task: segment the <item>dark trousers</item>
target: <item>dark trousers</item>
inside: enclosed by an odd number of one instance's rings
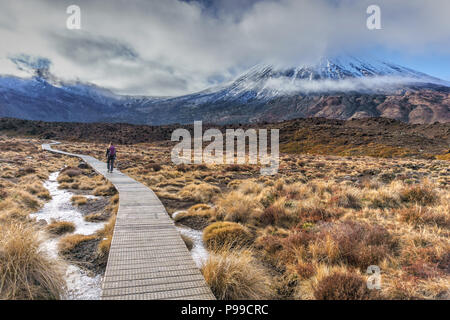
[[[108,157],[107,164],[107,169],[112,172],[113,171],[114,163],[114,159],[115,161],[114,157]]]

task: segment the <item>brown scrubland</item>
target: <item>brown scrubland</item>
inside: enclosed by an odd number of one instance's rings
[[[118,166],[125,173],[153,189],[161,199],[170,214],[177,212],[175,222],[203,231],[204,242],[211,254],[201,271],[218,299],[448,299],[450,279],[450,169],[447,161],[404,157],[382,157],[299,154],[281,154],[279,174],[272,176],[260,176],[258,166],[242,165],[173,165],[170,160],[170,147],[142,144],[118,146]],[[102,159],[104,144],[81,143],[76,145],[60,145],[61,149],[89,154]],[[369,276],[366,272],[370,265],[380,266],[381,274],[381,290],[369,290],[366,283]]]
[[[450,171],[448,152],[442,145],[432,145],[436,136],[443,135],[446,127],[434,126],[434,137],[427,137],[425,127],[398,127],[403,130],[418,130],[424,141],[415,140],[409,152],[406,141],[371,140],[379,128],[375,127],[367,134],[346,124],[336,138],[314,129],[280,133],[281,142],[280,167],[275,176],[261,176],[258,165],[239,164],[229,165],[189,164],[175,165],[170,160],[171,144],[166,142],[132,143],[125,136],[117,145],[117,166],[121,171],[151,188],[160,198],[170,215],[176,212],[175,222],[203,232],[203,240],[210,254],[201,271],[217,299],[450,299]],[[118,206],[118,195],[113,187],[89,169],[78,169],[78,160],[39,151],[41,140],[2,136],[0,140],[1,175],[0,202],[0,227],[18,235],[11,237],[0,236],[1,299],[58,298],[62,287],[58,264],[38,251],[41,235],[57,236],[64,234],[60,241],[60,256],[99,273],[106,263]],[[42,183],[49,174],[64,167],[59,177],[60,187],[73,191],[76,195],[72,200],[81,211],[92,206],[86,194],[100,195],[108,199],[102,207],[85,215],[87,221],[107,221],[105,228],[94,235],[84,236],[68,231],[69,225],[62,223],[41,227],[27,215],[36,211],[50,198]],[[98,140],[84,131],[85,138],[63,142],[57,149],[94,156],[103,162],[107,139]],[[381,271],[381,290],[367,288],[367,267],[377,265]],[[36,236],[26,249],[17,248],[23,233],[21,227]],[[15,249],[25,253],[22,259],[11,259]],[[191,240],[185,237],[187,247],[194,245]],[[397,133],[405,139],[410,136]],[[36,259],[28,259],[32,254]]]

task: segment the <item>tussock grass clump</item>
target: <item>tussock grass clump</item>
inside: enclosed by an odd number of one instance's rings
[[[370,203],[369,208],[376,209],[392,209],[400,207],[400,203],[399,199],[393,196],[383,193],[379,193],[378,195],[372,198]]]
[[[367,286],[366,281],[362,277],[357,274],[351,273],[345,273],[337,272],[327,276],[320,280],[314,290],[314,297],[318,300],[366,300],[371,299],[371,293]]]
[[[107,220],[109,217],[108,215],[103,212],[98,212],[96,213],[89,214],[85,216],[84,215],[84,220],[90,222],[99,222]]]
[[[73,183],[76,177],[82,175],[82,170],[78,169],[80,168],[71,167],[67,167],[60,171],[60,172],[57,179],[58,183],[62,184],[63,183]]]
[[[242,300],[246,299],[255,300],[268,299],[272,297],[271,288],[271,280],[266,270],[258,264],[250,250],[230,250],[225,249],[211,254],[209,258],[203,266],[201,270],[206,281],[216,298],[220,300]]]
[[[277,234],[275,230],[269,230],[268,234],[261,236],[256,239],[255,244],[262,252],[264,260],[277,268],[285,269],[287,265],[294,267],[299,261],[302,254],[306,253],[308,246],[315,238],[315,234],[308,231],[300,231]]]
[[[79,195],[74,195],[73,197],[72,195],[71,202],[74,204],[78,206],[87,204],[88,200],[86,197]]]
[[[17,177],[19,177],[36,173],[36,169],[32,167],[24,167],[26,168],[21,168],[18,170]]]
[[[32,210],[35,211],[41,207],[42,203],[41,201],[27,191],[17,191],[17,193],[16,193],[20,200],[22,204],[24,204],[27,208]]]
[[[146,169],[149,169],[155,171],[153,172],[157,172],[161,170],[162,168],[162,166],[160,164],[156,163],[151,163],[146,166]]]
[[[98,245],[98,249],[99,255],[106,263],[109,252],[112,240],[116,219],[116,215],[114,215],[110,217],[110,218],[103,228],[96,233],[96,236],[102,239]]]
[[[240,164],[231,164],[225,167],[225,171],[232,172],[250,171],[251,171],[252,167],[248,165]]]
[[[61,169],[60,175],[65,175],[72,178],[78,176],[82,174],[82,170],[79,170],[81,169],[74,167],[69,167],[71,166],[67,167],[62,170]]]
[[[294,267],[296,273],[300,279],[307,279],[311,277],[315,274],[315,269],[314,264],[303,261],[299,261]]]
[[[450,217],[449,213],[444,212],[416,205],[417,206],[402,209],[398,210],[399,217],[400,221],[408,223],[416,226],[425,225],[436,225],[436,226],[450,229]]]
[[[117,192],[115,188],[112,184],[108,183],[109,184],[99,186],[95,188],[93,194],[96,196],[112,196],[116,194]]]
[[[215,210],[210,206],[206,204],[197,204],[195,205],[190,207],[187,211],[181,212],[176,215],[174,219],[176,222],[180,222],[182,223],[189,219],[201,219],[205,220],[204,224],[205,222],[207,225],[207,221],[215,214]]]
[[[211,201],[214,197],[220,193],[220,188],[207,183],[202,183],[198,184],[190,184],[182,188],[179,193],[179,196],[184,199],[190,199],[201,202],[206,203]]]
[[[380,226],[374,225],[369,225],[362,223],[350,221],[344,221],[323,229],[318,233],[316,241],[308,247],[316,261],[326,261],[331,264],[338,264],[342,263],[365,270],[370,265],[374,265],[380,262],[390,254],[396,246],[396,242],[386,229]]]
[[[46,230],[50,233],[54,235],[61,235],[66,233],[70,233],[75,231],[75,224],[71,222],[63,221],[56,221],[46,226]]]
[[[245,195],[238,191],[232,191],[217,201],[217,219],[222,220],[245,223],[255,217],[259,216],[263,209],[262,204],[253,196]]]
[[[211,216],[212,208],[210,205],[204,204],[197,204],[190,207],[187,212],[190,214],[200,215],[205,216]]]
[[[116,219],[116,215],[112,216],[101,230],[97,231],[97,236],[102,237],[112,237],[114,230]]]
[[[438,202],[438,197],[437,195],[431,186],[427,184],[417,185],[405,188],[401,193],[401,198],[403,202],[407,202],[424,206],[432,205]]]
[[[26,191],[33,195],[37,196],[38,198],[46,200],[50,200],[51,198],[51,196],[48,190],[43,186],[41,182],[36,182],[38,181],[35,182],[30,184],[26,187]]]
[[[203,239],[209,249],[215,250],[219,250],[225,246],[232,247],[241,247],[251,242],[253,237],[250,231],[245,227],[240,224],[231,222],[217,222],[210,225],[204,229],[203,234]]]
[[[20,223],[13,223],[9,224],[0,224],[0,299],[11,300],[24,299],[28,300],[33,299],[59,299],[64,287],[61,264],[60,262],[50,258],[47,254],[39,249],[41,241],[37,232],[33,227]]]
[[[116,194],[112,197],[111,198],[110,200],[113,205],[118,205],[119,201],[119,195],[118,193]]]
[[[261,184],[250,181],[245,181],[245,182],[240,183],[238,188],[241,193],[245,195],[256,195],[260,193],[263,189],[263,187]]]
[[[70,235],[66,236],[59,241],[59,250],[61,254],[66,255],[71,253],[76,250],[79,246],[85,242],[93,240],[97,238],[95,235],[89,235],[73,234],[75,235]]]
[[[357,192],[347,192],[331,198],[330,203],[337,205],[335,206],[346,208],[358,210],[362,208],[362,205],[361,200]]]
[[[259,222],[263,225],[278,225],[288,218],[288,214],[287,210],[284,205],[280,205],[280,201],[277,201],[277,202],[271,205],[264,209],[259,218]]]

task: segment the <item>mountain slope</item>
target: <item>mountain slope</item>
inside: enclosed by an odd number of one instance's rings
[[[256,66],[232,82],[196,93],[179,97],[163,98],[119,96],[104,89],[80,83],[67,84],[49,80],[42,76],[36,76],[30,79],[22,79],[10,77],[0,77],[0,116],[49,121],[108,122],[126,122],[138,124],[146,124],[191,123],[195,120],[222,124],[244,122],[279,121],[302,117],[322,117],[340,119],[347,119],[369,117],[388,117],[410,123],[450,122],[450,87],[447,82],[410,69],[387,62],[344,56],[331,59],[321,59],[316,65],[303,65],[292,68],[279,68],[272,66]]]
[[[131,111],[124,106],[124,99],[106,90],[91,85],[77,84],[60,85],[52,83],[41,77],[35,77],[27,79],[23,79],[14,77],[0,77],[0,116],[13,117],[24,119],[53,121],[84,122],[107,121],[117,122],[118,121],[129,121],[134,122],[139,113],[135,111]]]

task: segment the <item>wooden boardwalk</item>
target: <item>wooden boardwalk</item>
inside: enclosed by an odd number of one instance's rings
[[[105,274],[102,284],[102,299],[112,300],[183,299],[195,299],[206,300],[215,299],[170,217],[159,199],[151,189],[116,170],[114,173],[108,173],[106,164],[90,156],[68,153],[50,148],[55,143],[43,144],[42,149],[49,151],[80,158],[89,165],[98,173],[104,176],[115,186],[119,193],[119,207]]]

